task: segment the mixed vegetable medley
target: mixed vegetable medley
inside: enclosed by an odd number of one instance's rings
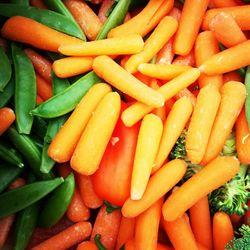
[[[250,1],[246,0],[79,0],[11,0],[0,2],[0,249],[32,250],[58,250],[62,249],[99,250],[250,250],[250,32]]]

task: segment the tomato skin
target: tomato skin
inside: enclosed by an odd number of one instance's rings
[[[123,204],[130,195],[130,188],[132,171],[135,152],[137,141],[140,125],[141,124],[137,123],[133,126],[129,128],[125,126],[120,117],[113,132],[112,137],[107,147],[101,162],[99,168],[92,177],[94,189],[96,193],[101,199],[106,200],[112,204],[118,206],[122,206]],[[121,112],[128,106],[122,103],[122,108]]]

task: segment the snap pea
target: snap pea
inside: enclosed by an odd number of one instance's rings
[[[5,87],[3,91],[4,92],[0,92],[0,108],[1,108],[7,105],[11,99],[14,94],[14,90],[15,82],[14,76],[12,76],[10,80],[6,86]]]
[[[10,3],[24,5],[25,6],[29,6],[29,0],[10,0]]]
[[[0,193],[7,188],[9,184],[19,176],[24,170],[24,168],[20,168],[15,166],[8,163],[1,162],[0,165]]]
[[[15,105],[16,123],[19,133],[29,134],[31,130],[33,121],[33,117],[29,114],[32,109],[36,107],[36,81],[35,72],[32,64],[30,60],[23,51],[23,50],[13,43],[11,44],[12,56],[14,62],[15,76]]]
[[[0,47],[0,91],[2,92],[10,80],[12,71],[10,62],[7,55],[2,47]]]
[[[63,216],[67,209],[69,205],[73,195],[75,186],[74,174],[72,172],[57,189],[55,189],[47,201],[39,217],[39,223],[38,221],[39,226],[44,227],[51,227],[55,225]]]
[[[16,129],[12,126],[6,131],[6,135],[24,157],[32,170],[37,177],[41,179],[50,179],[54,176],[53,175],[52,173],[46,173],[48,174],[43,173],[40,171],[40,167],[41,153],[38,148],[30,138],[26,135],[22,135],[18,133]]]
[[[13,245],[13,250],[22,250],[26,249],[27,246],[32,235],[33,231],[37,224],[38,217],[40,209],[40,202],[38,201],[29,206],[25,208],[17,214],[15,226],[14,230]],[[35,178],[31,173],[28,177],[28,183],[31,183],[35,181]]]
[[[35,134],[43,140],[43,139],[46,134],[47,129],[48,125],[47,121],[46,121],[42,118],[37,116],[35,117],[34,118],[32,129],[32,133]]]
[[[97,36],[96,40],[98,40],[105,39],[107,36],[110,30],[119,25],[122,23],[125,17],[129,7],[131,0],[120,0],[114,8],[104,25]]]
[[[52,91],[53,95],[56,95],[67,89],[70,85],[69,81],[67,80],[69,79],[62,78],[58,78],[52,70]]]
[[[52,180],[42,181],[37,182],[22,186],[22,187],[14,189],[10,191],[5,192],[0,195],[0,218],[2,218],[11,214],[13,214],[27,207],[41,199],[47,195],[55,189],[61,184],[63,183],[64,179],[60,177]]]
[[[246,116],[248,124],[249,130],[250,128],[250,66],[248,66],[246,71],[245,80],[245,84],[247,93],[245,103],[245,108]]]
[[[2,140],[4,139],[0,138],[0,158],[6,162],[11,164],[20,168],[24,167],[24,165],[22,157],[19,152],[15,149],[8,143]]]
[[[16,16],[24,16],[35,20],[49,27],[59,31],[78,38],[85,40],[85,36],[79,26],[69,18],[63,15],[53,11],[49,10],[40,9],[35,7],[27,6],[16,4],[0,4],[0,15],[7,17]]]
[[[73,110],[90,88],[95,84],[101,82],[101,80],[93,71],[89,73],[82,77],[77,81],[66,89],[48,100],[39,105],[38,107],[31,111],[32,116],[33,115],[38,116],[46,118],[53,118],[61,116]]]

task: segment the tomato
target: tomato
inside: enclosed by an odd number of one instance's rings
[[[130,188],[133,163],[139,130],[140,124],[138,123],[131,127],[126,127],[122,122],[121,118],[119,118],[103,157],[100,164],[99,168],[92,177],[94,189],[97,194],[101,199],[106,200],[112,204],[118,206],[122,206],[125,201],[130,195]],[[126,104],[122,103],[121,113],[126,107]]]

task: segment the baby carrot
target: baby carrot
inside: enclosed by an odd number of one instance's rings
[[[191,227],[189,223],[189,219],[186,213],[185,213],[180,217],[173,221],[166,221],[164,220],[162,221],[163,227],[167,234],[172,244],[176,250],[198,250],[198,247],[195,240]]]
[[[184,4],[177,32],[175,36],[174,47],[175,53],[179,55],[186,55],[191,51],[194,44],[200,28],[202,21],[203,16],[208,6],[209,0],[186,0]]]
[[[157,54],[156,59],[156,64],[171,64],[172,61],[174,57],[174,51],[173,47],[174,35],[161,49]]]
[[[102,27],[102,23],[101,22],[93,10],[89,7],[85,1],[75,0],[64,0],[64,3],[71,13],[77,22],[88,38],[90,40],[95,40],[95,39]]]
[[[92,57],[67,57],[54,61],[54,62],[52,66],[53,70],[56,75],[57,76],[61,78],[66,78],[85,73],[91,70],[94,58]]]
[[[154,30],[146,41],[143,49],[141,52],[131,56],[125,64],[125,68],[128,72],[133,73],[134,73],[138,70],[138,66],[142,63],[149,62],[160,50],[164,45],[173,35],[177,29],[178,24],[176,20],[172,17],[166,16],[160,22]]]
[[[120,66],[117,63],[107,56],[99,56],[94,59],[93,68],[96,74],[113,86],[124,93],[148,105],[155,107],[161,107],[164,103],[164,99],[162,95],[156,91],[147,86],[133,76]]]
[[[165,161],[167,158],[170,152],[186,125],[191,115],[193,108],[191,103],[189,99],[185,97],[183,97],[174,103],[174,104],[168,115],[166,120],[164,124],[163,134],[161,140],[159,148],[157,155],[155,159],[154,166],[152,170],[153,173],[159,169]]]
[[[244,223],[245,224],[250,226],[250,209],[248,209],[245,214],[243,219]],[[250,207],[250,200],[248,200],[247,203],[248,207]]]
[[[217,250],[223,250],[225,249],[225,245],[231,241],[234,237],[234,233],[233,228],[229,215],[223,212],[217,212],[214,214],[213,221],[213,231],[214,249]]]
[[[11,125],[15,120],[15,115],[14,111],[11,108],[5,107],[1,108],[0,109],[0,135],[2,135]]]
[[[207,196],[205,196],[199,200],[195,205],[191,207],[189,211],[190,213],[190,221],[192,230],[195,238],[197,242],[201,243],[206,249],[211,250],[213,249],[212,230],[211,220],[210,213],[209,205]]]
[[[47,100],[52,97],[52,87],[50,83],[49,83],[45,80],[37,73],[36,74],[36,81],[37,93],[43,100]]]
[[[36,246],[31,249],[34,250],[55,250],[53,249],[61,250],[69,248],[79,243],[90,236],[92,228],[90,223],[88,222],[78,222],[69,227],[57,234],[48,239]]]
[[[207,146],[207,149],[204,156],[202,160],[202,164],[205,165],[219,154],[222,149],[225,142],[228,137],[241,110],[244,104],[245,99],[246,95],[246,89],[243,83],[231,81],[224,84],[221,89],[221,101],[212,129]]]
[[[131,239],[127,241],[124,246],[124,250],[135,250],[135,243],[134,239]]]
[[[237,154],[239,159],[241,163],[245,164],[249,164],[250,162],[250,133],[248,125],[246,118],[245,109],[243,108],[241,112],[236,121],[235,127],[236,129],[236,144]]]
[[[224,74],[223,75],[223,83],[225,83],[229,81],[234,81],[243,82],[243,78],[235,71],[231,71],[231,72]]]
[[[153,114],[147,114],[143,119],[140,127],[136,149],[133,167],[131,183],[130,196],[132,200],[138,200],[142,197],[145,190],[152,170],[155,157],[157,153],[161,138],[162,134],[163,126],[162,122],[160,118]]]
[[[128,217],[135,217],[143,212],[147,209],[159,199],[162,197],[172,188],[180,181],[186,171],[186,166],[183,160],[176,159],[169,162],[160,168],[155,174],[151,176],[144,194],[142,198],[136,201],[131,199],[132,198],[127,199],[122,208],[122,212],[123,216]]]
[[[145,211],[136,218],[135,231],[135,249],[138,250],[151,250],[156,249],[157,245],[158,233],[159,226],[161,215],[161,210],[163,202],[163,198],[162,198],[157,201]]]
[[[13,16],[6,21],[3,26],[1,32],[2,36],[10,40],[14,40],[14,41],[26,43],[38,48],[49,51],[57,52],[60,45],[69,43],[73,43],[82,42],[82,40],[78,39],[57,31],[46,26],[29,18],[21,16]]]
[[[94,173],[98,168],[102,157],[106,147],[109,141],[119,116],[121,104],[120,97],[117,92],[110,92],[104,96],[96,108],[93,115],[89,120],[84,131],[79,140],[72,156],[70,163],[72,168],[77,172],[81,174],[90,175]]]
[[[30,3],[30,5],[41,9],[48,9],[48,7],[44,4],[42,0],[31,0]]]
[[[188,129],[186,140],[186,147],[187,155],[190,160],[193,164],[199,164],[203,158],[206,150],[212,128],[215,119],[220,103],[221,98],[220,93],[217,87],[209,84],[202,88],[199,92],[197,99]]]
[[[234,157],[218,157],[212,161],[196,174],[194,175],[188,180],[180,187],[176,191],[171,194],[165,202],[162,209],[164,219],[167,221],[174,221],[203,197],[209,193],[216,189],[234,177],[239,170],[239,161]]]
[[[98,17],[100,21],[104,24],[107,19],[106,13],[107,13],[110,8],[111,8],[115,1],[116,0],[103,0],[100,6],[98,13]]]
[[[48,149],[48,155],[53,159],[58,162],[66,162],[70,160],[79,139],[87,124],[87,123],[96,107],[105,95],[111,91],[111,88],[107,84],[101,83],[93,86],[82,99],[76,108],[68,119],[63,126],[56,135],[52,141]]]
[[[213,7],[218,8],[228,7],[232,7],[237,6],[241,4],[242,6],[242,2],[239,0],[211,0],[211,1],[213,5]]]
[[[136,34],[132,34],[125,37],[118,37],[99,40],[74,44],[63,45],[59,47],[59,52],[60,52],[65,55],[74,56],[87,56],[110,55],[122,55],[133,54],[141,52],[144,46],[144,44],[143,40],[141,36]]]
[[[206,32],[201,32],[197,37],[195,44],[195,58],[197,68],[199,66],[206,60],[211,56],[219,52],[219,45],[212,31],[204,31]],[[201,88],[209,84],[212,84],[216,86],[220,89],[223,83],[222,76],[221,74],[210,76],[204,75],[206,74],[201,74],[198,80],[200,88]]]
[[[0,220],[0,247],[1,249],[4,245],[6,241],[10,231],[12,225],[13,225],[15,218],[15,216],[14,215],[10,215],[1,219]]]
[[[77,250],[98,250],[98,248],[94,242],[90,241],[84,241],[78,245],[76,249]]]
[[[210,23],[209,24],[209,29],[214,32],[216,39],[228,48],[232,47],[243,42],[247,40],[246,36],[244,34],[239,26],[235,20],[230,14],[224,13],[222,12],[212,18]]]
[[[36,105],[38,105],[42,103],[43,102],[45,101],[38,95],[36,97]]]
[[[180,65],[175,65],[171,64],[169,65],[161,64],[157,64],[143,63],[138,66],[138,70],[143,74],[148,76],[151,77],[164,80],[170,80],[176,77],[182,73],[186,71],[191,68],[190,66]]]
[[[160,87],[157,91],[162,94],[163,97],[164,95],[165,101],[166,101],[175,96],[178,92],[192,84],[198,78],[200,74],[199,70],[195,68],[191,68],[175,78]],[[127,108],[122,114],[122,120],[126,126],[132,126],[137,122],[145,115],[153,110],[153,107],[152,107],[140,102],[136,102]]]
[[[194,107],[196,102],[196,98],[194,94],[187,88],[184,88],[184,89],[177,93],[177,94],[173,97],[177,100],[183,97],[185,97],[189,99],[193,107]]]
[[[195,66],[195,59],[194,52],[192,49],[189,54],[188,52],[188,55],[183,56],[181,55],[177,56],[172,63],[172,64],[179,65]]]

